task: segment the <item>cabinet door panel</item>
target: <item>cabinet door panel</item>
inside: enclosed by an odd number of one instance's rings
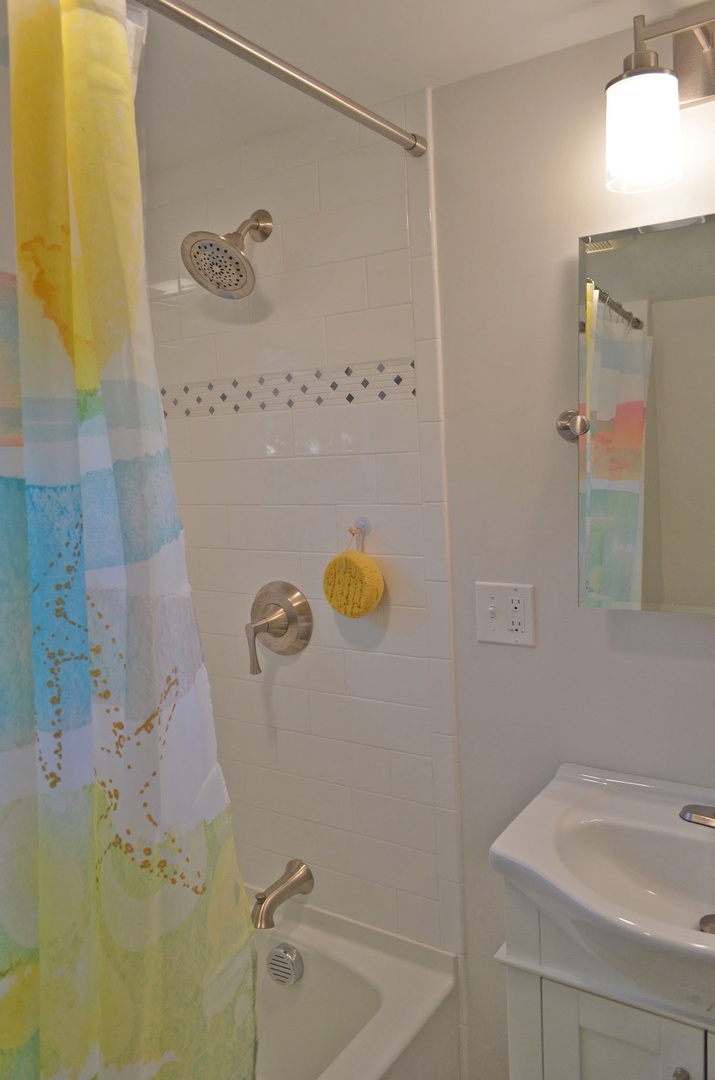
[[[544,980],[542,988],[544,1080],[609,1080],[618,1076],[631,1080],[671,1080],[676,1069],[686,1069],[692,1080],[705,1080],[704,1067],[705,1054],[704,1033],[699,1029],[647,1013],[641,1010]]]
[[[543,1080],[542,1057],[542,1023],[541,976],[530,972],[509,968],[507,972],[507,990],[509,1017],[509,1073],[511,1080]]]

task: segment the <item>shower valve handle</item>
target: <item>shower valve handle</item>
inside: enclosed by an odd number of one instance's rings
[[[260,620],[247,623],[245,628],[249,647],[250,671],[252,675],[261,674],[261,669],[258,659],[256,644],[256,636],[260,633],[267,633],[274,637],[282,637],[288,629],[288,617],[286,611],[278,605],[271,605],[273,610]]]
[[[257,637],[269,650],[289,655],[301,651],[308,643],[311,637],[313,622],[310,606],[305,596],[290,583],[283,581],[274,581],[260,589],[251,608],[251,620],[245,627],[249,647],[250,675],[261,674],[256,645]]]

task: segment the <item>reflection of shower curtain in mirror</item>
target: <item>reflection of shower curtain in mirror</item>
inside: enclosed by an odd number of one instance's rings
[[[634,329],[599,301],[598,289],[589,283],[587,290],[584,375],[585,381],[581,397],[592,427],[587,434],[583,457],[586,466],[581,475],[581,525],[582,601],[592,607],[640,607],[642,586],[643,488],[646,401],[653,340],[642,330]]]
[[[169,1080],[253,1080],[255,1063],[254,958],[250,916],[235,858],[227,795],[217,759],[207,677],[195,624],[153,356],[143,260],[142,214],[131,83],[122,0],[9,0],[17,275],[0,274],[0,808],[0,1077],[4,1080]]]

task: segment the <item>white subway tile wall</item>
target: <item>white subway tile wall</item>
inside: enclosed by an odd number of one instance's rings
[[[232,398],[214,415],[182,415],[183,401],[169,412],[168,429],[196,608],[211,683],[220,757],[232,803],[241,868],[248,884],[263,887],[282,872],[287,857],[302,857],[314,868],[316,886],[309,903],[445,948],[462,951],[460,839],[457,806],[440,374],[429,156],[417,160],[349,122],[331,119],[310,129],[279,136],[149,177],[147,223],[150,287],[161,383],[175,396],[196,399],[195,384],[236,380],[244,397],[251,379],[277,380],[292,372],[330,371],[353,364],[406,364],[412,381],[392,396],[319,406],[303,395],[299,407],[288,406],[285,393],[265,410],[230,412]],[[242,301],[219,300],[196,288],[176,256],[183,234],[201,228],[230,232],[260,206],[272,212],[276,227],[266,244],[245,244],[258,278],[254,294]],[[279,578],[301,587],[312,602],[316,628],[309,649],[290,658],[259,650],[263,675],[250,677],[244,627],[257,589]],[[348,526],[361,515],[372,523],[365,547],[383,570],[386,586],[382,605],[363,620],[336,615],[322,594],[325,564],[349,541]],[[378,111],[413,130],[428,130],[429,104],[425,93],[387,103]]]

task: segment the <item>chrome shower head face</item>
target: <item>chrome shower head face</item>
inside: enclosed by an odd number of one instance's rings
[[[182,241],[181,254],[185,266],[196,282],[211,293],[225,298],[236,299],[249,295],[255,284],[255,275],[251,265],[241,248],[223,236],[207,232],[192,232]]]
[[[222,298],[237,299],[250,295],[255,285],[255,274],[243,248],[245,238],[248,233],[258,242],[265,240],[270,234],[273,224],[271,216],[267,211],[258,210],[234,232],[224,236],[206,231],[192,232],[186,236],[181,245],[181,255],[185,266],[196,282],[209,292]]]

